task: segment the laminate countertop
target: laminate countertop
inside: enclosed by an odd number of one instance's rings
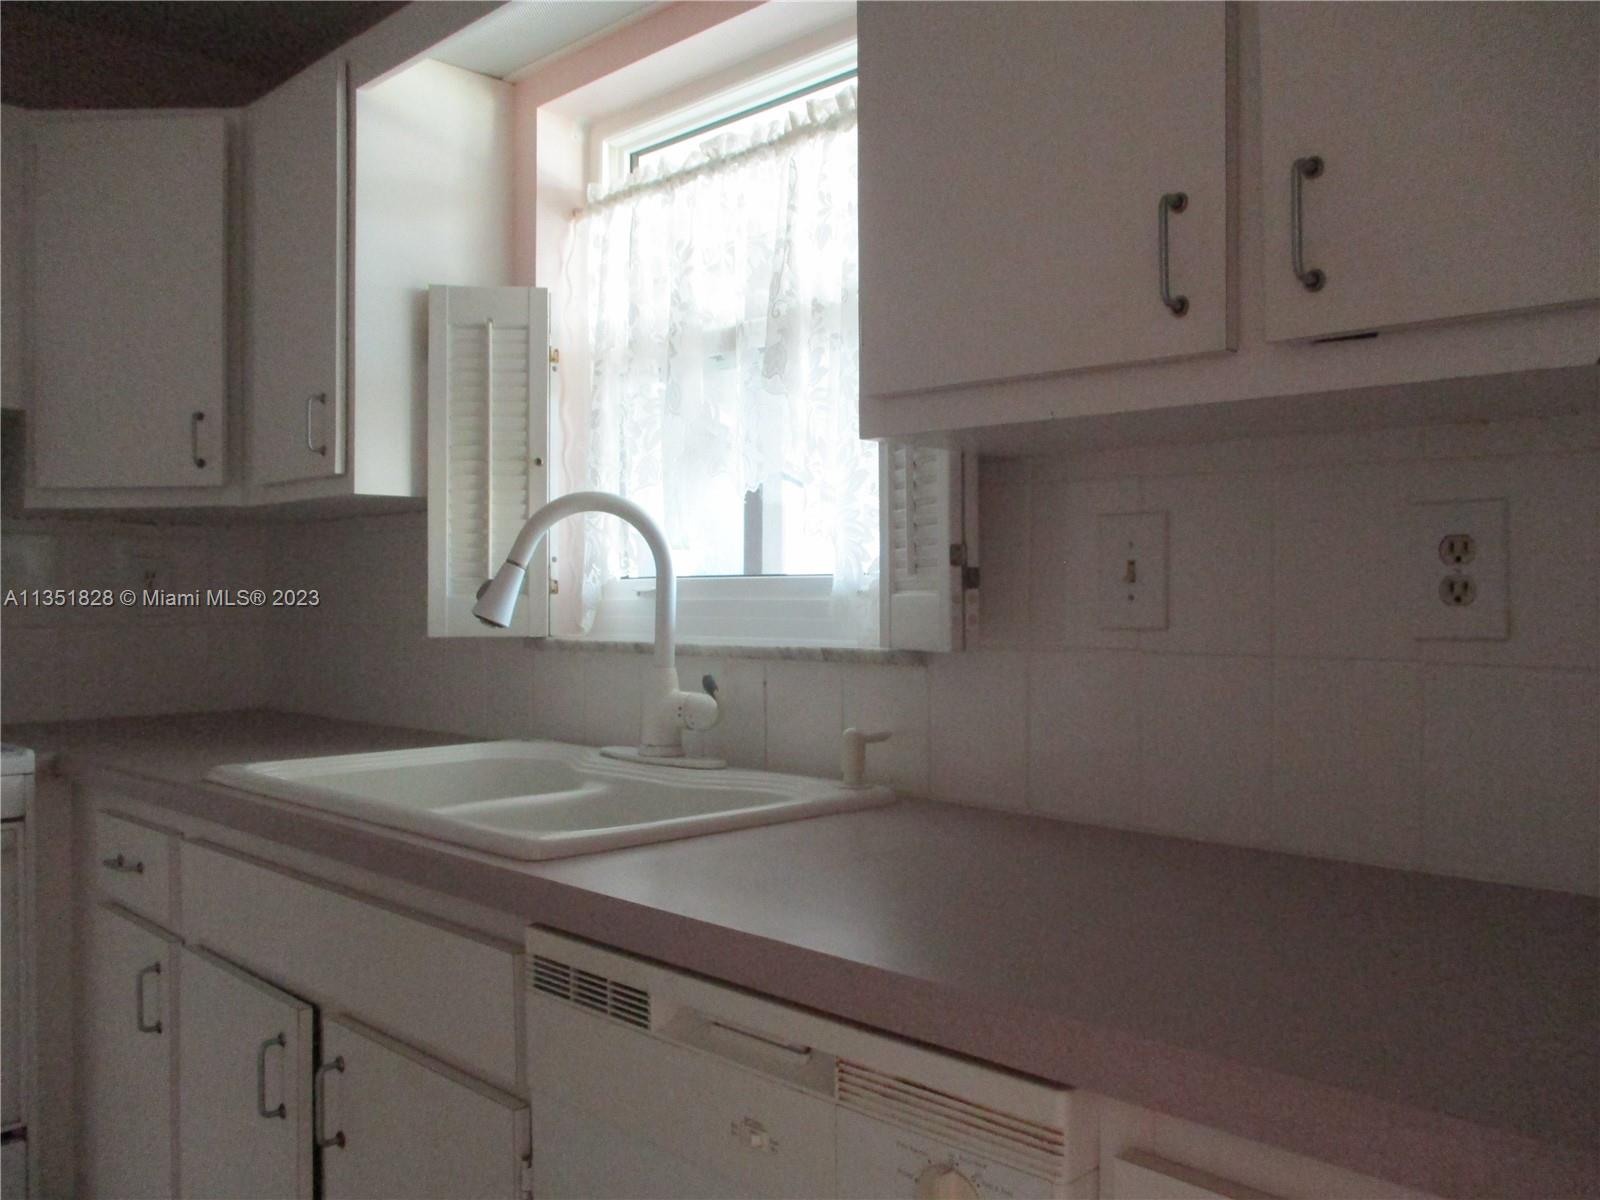
[[[1124,832],[974,808],[920,802],[530,865],[422,843],[204,782],[215,764],[441,744],[464,739],[284,714],[252,712],[7,727],[4,738],[52,755],[56,771],[127,794],[905,1037],[1209,1125],[1441,1195],[1600,1196],[1600,902],[1590,898]]]

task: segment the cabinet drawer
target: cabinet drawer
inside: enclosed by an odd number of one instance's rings
[[[168,928],[175,926],[174,879],[178,834],[104,811],[96,815],[95,858],[95,875],[102,896]]]
[[[393,908],[206,844],[186,841],[182,847],[184,904],[192,919],[185,929],[188,939],[228,958],[280,986],[329,1008],[346,1011],[450,1064],[504,1088],[518,1091],[521,949]]]

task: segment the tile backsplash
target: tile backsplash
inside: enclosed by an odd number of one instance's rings
[[[684,679],[716,674],[728,715],[694,744],[740,765],[835,775],[843,726],[892,730],[891,741],[869,748],[869,776],[916,795],[1190,837],[1600,894],[1600,420],[1595,412],[1537,420],[1138,448],[984,462],[980,500],[984,550],[981,634],[971,650],[913,667],[699,656],[679,660]],[[534,735],[596,744],[635,737],[642,655],[503,640],[428,640],[425,635],[425,520],[407,514],[206,531],[210,569],[265,570],[272,584],[318,587],[321,608],[255,618],[250,637],[223,621],[176,624],[149,638],[142,623],[79,646],[77,624],[4,620],[8,720],[263,703],[299,711],[493,737]],[[1413,501],[1505,497],[1509,524],[1510,636],[1499,642],[1418,641],[1412,633],[1416,571],[1409,510]],[[1096,516],[1153,509],[1168,513],[1168,625],[1163,630],[1103,630],[1096,619]],[[137,660],[115,667],[116,687],[89,698],[113,642]],[[169,678],[172,662],[205,663],[197,678]]]

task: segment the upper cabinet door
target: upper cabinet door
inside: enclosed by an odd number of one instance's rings
[[[1600,6],[1592,3],[1273,3],[1260,5],[1263,147],[1261,168],[1266,326],[1271,340],[1325,336],[1600,299]],[[1299,191],[1300,270],[1294,266],[1294,200]]]
[[[1220,2],[1085,4],[872,3],[859,9],[862,391],[876,395],[1221,351],[1231,346],[1231,13]]]
[[[315,1012],[311,1006],[202,950],[186,947],[181,950],[180,992],[184,1026],[179,1045],[178,1163],[182,1195],[203,1200],[271,1198],[309,1200],[313,1194],[312,1069]]]
[[[225,483],[227,384],[227,124],[223,115],[63,118],[42,122],[35,131],[33,303],[36,398],[33,483],[44,488],[144,488],[216,486]]]
[[[340,475],[345,470],[345,389],[347,245],[346,147],[348,111],[346,65],[325,58],[250,107],[247,117],[249,263],[249,391],[251,406],[251,456],[257,484],[275,484]]]

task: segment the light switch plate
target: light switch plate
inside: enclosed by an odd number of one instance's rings
[[[1163,629],[1167,627],[1167,512],[1155,512],[1099,514],[1097,534],[1097,573],[1098,623],[1102,629]]]
[[[1407,576],[1414,637],[1420,640],[1504,640],[1508,635],[1508,528],[1506,499],[1500,498],[1418,502],[1412,504],[1412,531],[1408,544],[1411,569]]]

